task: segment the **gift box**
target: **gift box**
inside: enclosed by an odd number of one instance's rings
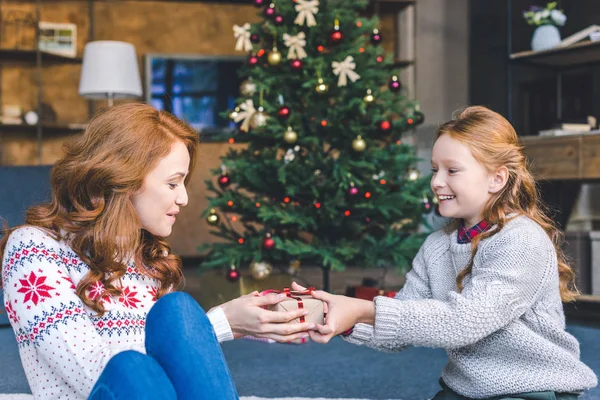
[[[311,287],[306,290],[301,292],[297,291],[292,291],[288,288],[284,288],[284,291],[272,290],[268,290],[261,292],[261,295],[265,295],[271,293],[285,293],[288,297],[277,304],[268,306],[267,309],[275,311],[294,311],[301,308],[309,311],[309,314],[291,321],[289,322],[307,322],[315,324],[324,324],[324,305],[322,300],[316,299],[311,296],[311,292],[315,289]],[[308,342],[308,338],[303,339],[298,339],[290,342],[299,344]]]

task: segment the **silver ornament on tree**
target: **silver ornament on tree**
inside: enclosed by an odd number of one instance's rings
[[[255,83],[250,79],[247,79],[242,82],[240,86],[240,94],[245,97],[249,97],[253,96],[256,92],[257,88]]]
[[[264,262],[259,262],[255,261],[250,264],[249,269],[250,275],[256,280],[263,280],[269,277],[273,269],[270,263]]]
[[[263,126],[266,125],[267,119],[268,119],[268,115],[264,112],[264,108],[262,107],[258,107],[257,111],[253,115],[250,120],[250,128],[255,129]]]

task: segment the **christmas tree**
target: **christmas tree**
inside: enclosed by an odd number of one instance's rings
[[[280,0],[269,2],[252,0],[260,9],[261,23],[233,26],[237,50],[247,52],[249,58],[240,72],[245,79],[240,88],[242,97],[228,115],[240,127],[235,139],[248,143],[245,149],[231,149],[222,160],[221,168],[213,171],[218,177],[218,186],[207,180],[207,186],[212,195],[203,217],[218,230],[211,233],[227,240],[213,245],[203,266],[229,268],[228,276],[233,280],[240,275],[237,268],[249,265],[287,265],[292,259],[324,268],[324,289],[328,290],[329,270],[343,270],[346,266],[393,267],[406,272],[425,235],[419,232],[423,213],[432,208],[427,177],[423,179],[414,167],[417,160],[414,149],[402,142],[402,134],[424,121],[417,102],[408,98],[399,80],[391,56],[385,54],[380,45],[382,39],[377,19],[362,17],[367,1]],[[244,230],[233,228],[232,221],[239,221]]]

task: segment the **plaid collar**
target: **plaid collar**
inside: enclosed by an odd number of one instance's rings
[[[464,223],[463,219],[460,226],[458,230],[457,234],[458,243],[461,244],[470,243],[474,237],[483,232],[484,232],[492,226],[484,220],[480,221],[479,223],[468,229],[466,229]]]

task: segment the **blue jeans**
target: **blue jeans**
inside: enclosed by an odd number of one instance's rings
[[[117,354],[109,361],[91,392],[89,399],[93,400],[146,399],[213,399],[233,400],[239,398],[212,326],[204,311],[192,297],[185,293],[178,292],[167,295],[158,300],[147,315],[145,337],[146,355],[135,351],[125,351]]]

